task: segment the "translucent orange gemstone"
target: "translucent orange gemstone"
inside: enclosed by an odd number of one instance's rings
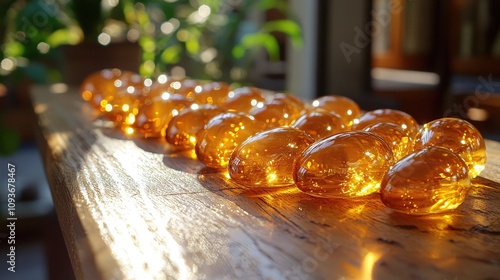
[[[380,137],[370,132],[360,131],[353,131],[339,133],[322,139],[314,143],[302,153],[295,165],[294,179],[299,189],[310,195],[320,197],[332,197],[343,198],[363,196],[376,192],[380,189],[380,184],[384,175],[393,163],[394,159],[391,149]]]
[[[281,93],[271,95],[264,103],[259,104],[250,111],[250,114],[254,116],[258,120],[264,123],[267,129],[283,126],[289,126],[302,115],[305,110],[302,102],[295,97]]]
[[[107,104],[112,105],[105,108],[106,113],[105,116],[109,119],[115,122],[115,125],[120,126],[130,126],[134,124],[137,113],[138,114],[140,106],[142,106],[143,96],[141,91],[134,90],[129,88],[126,92],[120,91],[112,101]]]
[[[136,118],[135,125],[138,129],[138,131],[146,137],[159,137],[163,135],[171,119],[178,114],[185,108],[189,107],[192,103],[184,96],[177,94],[164,94],[161,98],[147,99],[144,104],[140,107],[139,112]]]
[[[93,73],[86,78],[82,83],[80,88],[80,92],[84,100],[88,101],[95,109],[101,110],[101,106],[100,104],[101,100],[105,100],[107,96],[112,94],[116,88],[114,84],[114,80],[118,79],[121,74],[121,71],[117,69],[105,69],[100,71]]]
[[[275,93],[265,100],[266,105],[267,104],[280,104],[284,105],[292,112],[300,112],[300,115],[301,114],[305,113],[306,107],[305,103],[299,98],[291,94],[281,93]]]
[[[194,98],[194,102],[200,104],[208,104],[213,105],[222,106],[227,97],[230,90],[228,84],[221,82],[211,82],[195,88]]]
[[[327,96],[323,96],[316,99],[311,103],[313,109],[322,109],[331,112],[335,113],[341,117],[345,124],[350,128],[353,124],[355,119],[357,119],[361,114],[360,108],[357,103],[350,99],[343,96],[329,95]]]
[[[413,139],[406,134],[398,125],[391,123],[377,123],[379,124],[374,124],[367,127],[363,130],[374,133],[381,137],[391,148],[393,152],[395,159],[398,160],[405,156],[409,154],[413,151]]]
[[[469,174],[471,178],[477,177],[485,167],[486,159],[486,149],[485,142],[480,132],[471,124],[465,120],[454,118],[442,118],[429,122],[423,126],[415,138],[415,150],[421,149],[426,147],[435,146],[443,147],[451,150],[463,158],[469,169]]]
[[[172,82],[168,91],[175,94],[179,94],[189,99],[194,99],[195,90],[199,83],[198,81],[190,79],[184,79],[186,80],[176,81]]]
[[[250,113],[258,120],[265,123],[265,128],[268,129],[274,128],[282,126],[290,126],[300,115],[300,113],[293,113],[289,111],[285,104],[265,104],[261,107],[253,109]]]
[[[195,151],[198,159],[208,167],[217,168],[223,168],[227,167],[231,155],[236,147],[248,138],[258,132],[262,129],[261,125],[252,117],[243,113],[227,112],[216,116],[210,120],[204,128],[198,135],[197,143],[195,147]]]
[[[470,187],[470,181],[466,164],[459,156],[447,149],[439,147],[428,147],[413,153],[405,157],[394,165],[387,173],[384,178],[381,185],[381,199],[384,204],[396,211],[414,215],[419,215],[437,213],[457,208],[465,199]]]
[[[156,80],[154,81],[150,87],[150,91],[148,95],[149,98],[153,98],[160,97],[163,93],[168,92],[170,93],[170,86],[172,82],[178,81],[182,81],[182,80],[171,77],[164,74],[158,76]]]
[[[202,130],[209,120],[225,111],[225,110],[219,107],[211,105],[204,105],[198,106],[194,104],[189,108],[185,109],[179,113],[179,115],[173,117],[170,122],[166,130],[166,141],[171,144],[180,148],[189,149],[194,148],[196,144],[198,132]]]
[[[265,101],[265,99],[262,93],[259,89],[251,87],[241,87],[233,90],[229,92],[227,97],[224,102],[223,107],[227,109],[232,111],[248,113],[254,107],[258,104]]]
[[[236,182],[245,186],[266,187],[273,187],[294,185],[293,174],[293,164],[304,149],[314,142],[314,139],[304,132],[295,128],[289,127],[281,127],[257,133],[249,138],[236,148],[230,159],[228,168],[230,177]]]
[[[87,101],[95,108],[104,113],[111,119],[121,118],[134,108],[138,107],[144,93],[144,81],[142,77],[135,73],[126,71],[122,71],[118,69],[104,69],[88,76],[83,82],[80,89],[82,97]]]
[[[294,122],[292,126],[306,132],[307,133],[317,140],[337,133],[346,131],[347,128],[341,118],[341,117],[334,113],[330,113],[326,111],[313,111],[303,115]]]
[[[152,84],[150,92],[148,95],[149,98],[153,98],[161,97],[164,93],[171,94],[178,94],[183,96],[191,100],[195,99],[194,98],[195,92],[196,87],[200,85],[196,80],[187,79],[183,80],[176,79],[165,75],[160,75],[156,81]]]
[[[419,129],[419,125],[418,124],[413,117],[406,113],[398,110],[388,109],[377,109],[379,110],[370,111],[362,115],[358,120],[352,127],[352,130],[362,130],[367,127],[374,124],[385,122],[392,123],[397,125],[411,137],[415,136]]]

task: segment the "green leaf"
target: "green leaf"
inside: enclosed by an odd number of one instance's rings
[[[137,18],[139,24],[144,27],[148,24],[151,24],[151,19],[150,21],[148,13],[144,10],[139,10],[135,9]]]
[[[294,46],[300,46],[302,43],[301,28],[298,23],[294,21],[289,19],[281,20],[272,21],[265,23],[260,32],[268,33],[273,32],[280,32],[285,34],[289,36]]]
[[[187,52],[193,55],[197,54],[199,52],[200,46],[198,41],[196,37],[194,36],[189,36],[188,40],[185,43]]]
[[[123,11],[125,18],[128,23],[137,23],[137,16],[134,8],[134,4],[133,1],[122,1],[123,3]]]
[[[279,45],[275,37],[270,34],[262,33],[252,33],[244,36],[241,42],[242,46],[248,49],[260,47],[264,47],[269,55],[271,60],[279,60]]]
[[[151,77],[155,70],[156,66],[154,62],[150,61],[144,61],[139,67],[139,74],[145,77]]]
[[[283,12],[286,11],[288,6],[287,5],[286,1],[280,0],[263,0],[258,3],[258,8],[262,10],[276,9]]]
[[[25,50],[25,48],[23,44],[19,42],[15,41],[11,41],[11,42],[6,43],[4,51],[4,53],[6,57],[9,56],[17,57],[22,56]]]
[[[200,50],[200,44],[199,40],[201,39],[202,35],[202,34],[199,29],[193,26],[191,28],[187,29],[188,33],[188,37],[185,43],[186,49],[189,54],[194,55],[198,54]]]
[[[155,51],[156,47],[156,44],[153,38],[144,36],[140,38],[139,43],[139,44],[145,52],[151,52]]]
[[[241,45],[235,45],[232,50],[232,54],[235,59],[239,59],[243,58],[246,52],[246,48]]]
[[[156,55],[155,52],[144,52],[143,51],[142,56],[143,61],[150,60],[154,60]]]
[[[81,39],[80,35],[75,30],[65,29],[60,29],[47,36],[46,43],[50,45],[51,47],[55,47],[64,44],[74,44],[78,43]]]
[[[176,63],[180,60],[181,56],[182,49],[180,45],[174,45],[165,49],[161,54],[161,61],[168,64],[172,64]]]

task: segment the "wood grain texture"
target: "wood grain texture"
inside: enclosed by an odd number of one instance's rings
[[[355,200],[325,199],[313,198],[292,188],[263,190],[247,189],[233,183],[222,174],[206,168],[187,152],[176,152],[166,144],[155,140],[128,139],[104,125],[74,91],[63,94],[52,94],[45,86],[33,90],[32,96],[40,127],[40,144],[57,211],[75,272],[80,279],[373,279],[409,278],[414,279],[498,279],[500,272],[500,183],[500,143],[487,141],[488,161],[486,170],[477,179],[465,203],[457,209],[444,214],[421,217],[413,217],[395,213],[383,205],[377,195]]]

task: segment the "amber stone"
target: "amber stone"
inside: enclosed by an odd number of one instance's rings
[[[178,114],[185,108],[189,107],[193,103],[182,95],[176,94],[164,94],[159,98],[151,99],[147,99],[144,104],[140,107],[139,112],[136,118],[135,126],[140,133],[145,137],[160,137],[165,131],[171,119]]]
[[[200,85],[198,81],[190,79],[177,79],[163,75],[162,75],[152,84],[150,92],[148,95],[149,98],[154,99],[160,97],[164,94],[178,94],[183,96],[190,100],[194,100],[195,91],[196,87]]]
[[[391,123],[378,123],[369,126],[364,129],[365,130],[376,134],[382,138],[391,148],[393,152],[395,159],[398,160],[405,156],[409,154],[413,151],[413,139],[404,132],[401,127],[395,124]]]
[[[208,104],[213,105],[222,106],[228,96],[230,89],[229,85],[223,82],[211,82],[195,88],[194,97],[194,102],[198,104]]]
[[[340,116],[334,113],[330,113],[326,111],[313,111],[299,117],[293,124],[292,126],[301,130],[304,131],[317,140],[337,133],[346,131],[348,129]]]
[[[470,181],[466,164],[458,155],[447,149],[440,147],[428,147],[417,151],[405,157],[398,162],[388,171],[383,180],[381,186],[381,199],[384,204],[396,211],[414,215],[419,215],[437,213],[456,208],[463,203],[470,188]]]
[[[239,184],[251,187],[273,187],[294,185],[293,174],[293,165],[295,161],[305,148],[314,142],[313,138],[303,131],[290,127],[281,127],[257,133],[246,140],[235,149],[230,159],[228,169],[230,177]]]
[[[251,110],[253,108],[265,101],[263,94],[260,89],[252,87],[239,87],[229,92],[222,106],[227,109],[231,111],[249,113]]]
[[[316,99],[311,103],[313,109],[322,109],[336,114],[340,116],[347,127],[351,127],[356,119],[361,115],[361,110],[356,102],[348,98],[343,96],[333,95],[326,95],[328,96],[323,96]]]
[[[181,81],[175,81],[170,84],[170,87],[169,92],[182,95],[191,100],[194,99],[195,90],[198,85],[200,84],[198,81],[190,79],[185,79]]]
[[[379,136],[370,132],[360,131],[351,131],[336,134],[322,139],[309,146],[297,160],[294,170],[294,179],[298,188],[309,195],[320,197],[327,197],[344,198],[364,196],[379,191],[381,182],[384,175],[393,163],[394,159],[391,149]]]
[[[300,112],[292,112],[283,104],[264,104],[262,107],[256,108],[250,111],[250,114],[255,117],[255,119],[264,123],[266,129],[276,128],[282,126],[289,126],[300,116]]]
[[[118,69],[105,69],[91,74],[81,83],[80,92],[83,99],[87,101],[95,108],[100,111],[104,111],[101,105],[101,101],[106,99],[116,91],[116,87],[113,82],[120,77],[122,72]]]
[[[415,150],[421,149],[426,147],[437,146],[443,147],[449,149],[462,157],[468,167],[470,177],[473,178],[477,177],[485,167],[486,161],[486,147],[485,142],[480,132],[470,123],[464,120],[455,118],[441,118],[425,124],[418,133],[415,139]]]
[[[212,105],[201,105],[193,104],[192,106],[180,112],[179,115],[173,117],[170,121],[165,134],[166,141],[174,146],[185,149],[191,149],[195,147],[197,140],[197,135],[204,127],[208,122],[211,119],[217,115],[223,113],[225,110],[219,107]]]
[[[80,88],[81,94],[84,100],[88,101],[92,106],[103,113],[109,119],[117,122],[121,122],[130,114],[137,114],[137,109],[140,105],[145,94],[145,90],[144,80],[141,76],[135,73],[127,71],[122,71],[118,69],[104,69],[88,76],[83,82]]]
[[[150,87],[150,91],[148,95],[149,98],[153,99],[159,97],[161,97],[162,94],[166,92],[168,93],[172,93],[171,90],[170,86],[172,82],[178,81],[182,81],[182,80],[171,77],[164,74],[158,76],[156,80],[155,79]]]
[[[195,149],[196,154],[199,160],[207,166],[218,169],[227,167],[231,155],[235,148],[249,137],[262,130],[262,125],[256,121],[253,117],[244,113],[232,112],[228,112],[216,116],[209,121],[204,128],[199,132]]]
[[[119,91],[117,94],[115,99],[107,103],[113,105],[105,108],[107,118],[115,122],[115,125],[119,126],[124,125],[129,126],[134,124],[136,117],[143,102],[143,91],[130,87],[125,91]]]
[[[262,103],[259,104],[250,111],[250,114],[254,116],[259,121],[265,123],[265,128],[268,129],[284,126],[291,126],[305,111],[304,104],[297,98],[287,94],[279,93],[271,96]]]
[[[398,110],[390,109],[377,109],[379,110],[370,111],[364,114],[358,119],[352,127],[352,130],[362,130],[367,127],[374,124],[385,122],[392,123],[398,125],[408,136],[413,138],[419,130],[419,125],[413,117],[406,113]]]
[[[266,99],[264,103],[267,104],[279,104],[284,105],[292,112],[299,112],[302,114],[304,114],[306,110],[306,105],[301,99],[297,97],[292,94],[282,93],[276,93],[271,95],[267,98]]]

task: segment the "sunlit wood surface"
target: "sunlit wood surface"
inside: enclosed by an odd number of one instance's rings
[[[500,183],[500,143],[487,141],[488,163],[481,177],[476,179],[465,203],[456,210],[444,214],[421,217],[413,217],[395,213],[384,206],[376,195],[357,200],[338,200],[313,198],[294,189],[262,190],[246,189],[233,183],[222,174],[206,168],[188,152],[175,152],[167,144],[152,140],[130,139],[107,127],[105,122],[100,121],[74,90],[60,94],[51,93],[47,87],[38,87],[32,92],[33,106],[39,118],[40,134],[39,141],[58,216],[76,275],[82,279],[368,279],[496,279],[500,276]]]

